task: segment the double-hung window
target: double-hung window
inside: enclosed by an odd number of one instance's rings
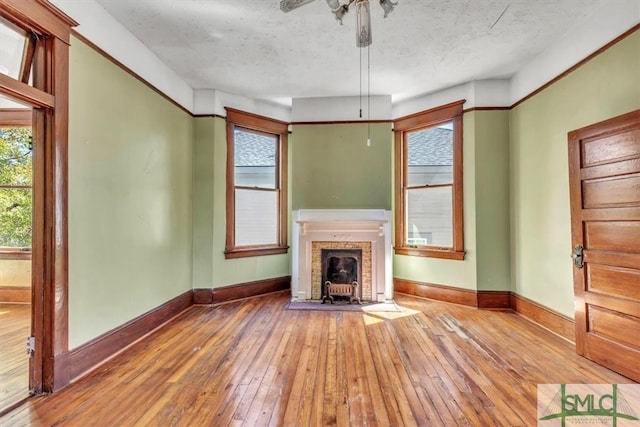
[[[462,176],[462,106],[464,101],[460,101],[399,119],[394,121],[396,186],[395,253],[399,254],[454,259],[464,259]]]
[[[287,240],[287,147],[288,124],[283,122],[232,109],[227,107],[227,229],[225,254],[227,258],[233,258],[284,253],[288,251]]]

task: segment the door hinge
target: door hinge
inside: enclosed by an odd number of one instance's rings
[[[35,351],[35,338],[34,336],[31,336],[27,337],[27,342],[26,351],[29,356],[33,356],[33,355]]]
[[[584,260],[583,247],[582,245],[577,245],[575,248],[574,252],[572,255],[572,257],[574,261],[574,266],[577,268],[582,269],[584,264]]]

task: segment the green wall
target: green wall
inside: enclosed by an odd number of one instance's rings
[[[217,120],[213,118],[195,118],[194,123],[194,138],[193,159],[194,173],[193,184],[194,188],[193,215],[193,289],[213,287],[214,279],[213,263],[214,221],[214,147],[216,124]]]
[[[477,274],[477,290],[510,290],[511,283],[510,270],[509,202],[509,110],[489,111],[480,110],[473,113],[476,119],[473,121],[475,138],[475,187]]]
[[[292,162],[292,209],[392,209],[392,140],[391,123],[374,123],[370,125],[371,145],[366,145],[368,130],[366,124],[329,124],[293,125],[292,142],[290,147]]]
[[[626,38],[544,90],[513,109],[510,116],[511,188],[511,221],[512,291],[570,317],[574,316],[570,216],[568,177],[568,153],[567,132],[640,108],[640,31]]]
[[[261,256],[226,260],[224,256],[226,234],[226,123],[223,118],[215,117],[194,118],[194,154],[194,213],[193,236],[194,234],[193,288],[212,288],[290,275],[289,254]]]
[[[70,51],[69,220],[69,344],[72,349],[142,314],[191,289],[192,237],[192,160],[193,120],[191,116],[174,105],[74,37]]]

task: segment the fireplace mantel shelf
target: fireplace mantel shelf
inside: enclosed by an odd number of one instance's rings
[[[326,219],[328,220],[304,221],[296,221],[296,224],[320,224],[324,223],[329,224],[368,224],[375,223],[382,224],[386,224],[390,221],[384,220],[373,219],[359,220],[332,220]]]
[[[307,210],[301,210],[297,211],[297,223],[320,222],[370,222],[372,221],[384,223],[389,222],[388,211],[376,209],[309,209]]]

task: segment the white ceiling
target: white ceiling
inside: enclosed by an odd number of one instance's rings
[[[343,27],[335,20],[325,0],[318,0],[286,14],[279,10],[279,0],[96,0],[113,16],[194,89],[215,89],[290,106],[292,98],[358,95],[360,90],[360,56],[362,52],[365,71],[367,50],[355,47],[355,9],[346,15]],[[370,48],[371,94],[389,95],[396,102],[472,80],[509,78],[524,65],[563,37],[571,27],[585,19],[605,1],[558,0],[399,0],[396,9],[385,19],[377,0],[371,0],[373,43]],[[366,72],[362,90],[367,90]]]

